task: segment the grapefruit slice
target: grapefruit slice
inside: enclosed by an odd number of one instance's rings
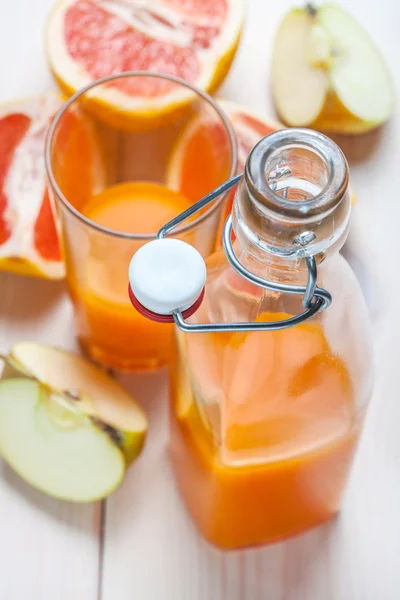
[[[61,0],[50,17],[47,30],[47,48],[50,67],[61,88],[69,95],[96,79],[113,74],[135,70],[145,70],[179,77],[207,91],[212,91],[220,85],[228,72],[238,46],[244,15],[244,0]],[[154,78],[128,79],[114,81],[91,92],[91,107],[105,120],[123,128],[137,127],[162,113],[169,113],[192,97],[170,82]]]
[[[238,173],[243,171],[246,160],[249,153],[259,140],[273,132],[284,127],[282,124],[276,121],[264,118],[256,114],[252,111],[231,101],[219,98],[218,102],[230,121],[233,127],[237,138],[238,148]]]
[[[64,275],[64,266],[61,256],[59,234],[53,202],[46,184],[44,151],[45,139],[51,119],[62,103],[62,98],[53,92],[15,101],[0,108],[0,138],[2,142],[0,149],[0,269],[32,276],[39,276],[52,279],[61,279]],[[58,148],[62,170],[59,174],[64,194],[73,195],[74,189],[79,187],[79,193],[89,188],[93,193],[92,168],[92,161],[85,151],[90,141],[89,129],[77,116],[71,115],[63,124]],[[91,149],[92,155],[94,146],[92,142]]]
[[[220,121],[211,120],[208,115],[198,114],[188,124],[178,141],[170,158],[167,178],[169,187],[182,193],[194,202],[223,182],[228,175],[228,167],[224,158],[227,154],[227,139]],[[238,153],[237,174],[242,172],[248,155],[255,144],[262,138],[284,126],[278,123],[263,119],[255,115],[246,108],[227,100],[219,99],[218,103],[228,118],[235,132],[238,146]]]
[[[61,258],[59,240],[51,201],[46,185],[45,175],[44,148],[45,138],[51,117],[63,102],[57,94],[47,94],[36,97],[19,100],[0,108],[0,137],[2,141],[0,152],[0,268],[24,274],[41,275],[56,279],[61,278],[65,272]]]
[[[176,144],[169,161],[167,183],[169,187],[184,194],[192,202],[196,201],[219,185],[228,177],[229,167],[226,163],[227,151],[225,147],[226,141],[222,123],[205,119],[204,115],[197,115],[187,126]],[[218,103],[225,113],[233,127],[237,139],[238,153],[237,173],[242,173],[248,155],[256,143],[265,136],[283,127],[280,123],[264,119],[245,108],[231,101],[220,99]],[[219,234],[217,240],[220,245],[222,228],[231,209],[236,187],[228,195],[224,207]]]
[[[219,103],[230,121],[233,127],[236,136],[238,148],[238,154],[237,173],[242,173],[249,153],[259,140],[273,132],[284,127],[281,123],[260,117],[251,111],[230,101],[220,99]],[[221,243],[223,225],[231,211],[236,188],[233,188],[229,194],[225,204],[220,226],[220,232],[217,237],[218,243]]]

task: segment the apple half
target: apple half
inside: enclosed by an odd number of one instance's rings
[[[272,90],[275,106],[282,121],[289,126],[314,128],[329,132],[344,133],[362,133],[383,123],[392,115],[394,104],[394,91],[389,70],[371,38],[358,22],[340,6],[326,4],[319,7],[308,5],[303,9],[293,9],[284,18],[276,34],[272,64]]]
[[[52,496],[69,501],[88,502],[104,498],[115,490],[123,480],[127,467],[139,454],[143,446],[147,430],[147,420],[143,411],[131,396],[116,382],[97,367],[77,355],[60,349],[31,342],[21,342],[14,345],[9,355],[4,357],[5,365],[0,383],[0,453],[15,471],[31,485]]]

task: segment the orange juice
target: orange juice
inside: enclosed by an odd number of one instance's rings
[[[128,297],[128,266],[133,253],[144,243],[140,240],[126,240],[126,244],[121,244],[121,239],[96,239],[95,231],[91,237],[89,254],[82,268],[84,272],[79,281],[70,274],[68,281],[71,296],[75,306],[78,331],[81,342],[91,355],[106,364],[122,370],[141,367],[156,367],[167,359],[170,351],[173,332],[172,326],[158,324],[144,318],[132,306]],[[93,197],[82,209],[82,214],[102,226],[115,231],[138,234],[155,234],[160,227],[190,205],[189,201],[181,194],[173,191],[158,183],[137,181],[113,185]]]
[[[171,452],[179,486],[187,506],[200,530],[209,541],[221,548],[238,548],[276,541],[326,521],[337,512],[357,440],[360,423],[355,410],[351,381],[345,364],[331,351],[320,326],[312,322],[275,332],[223,333],[178,335],[180,359],[172,369],[172,419]],[[279,320],[289,315],[265,312],[258,320]]]

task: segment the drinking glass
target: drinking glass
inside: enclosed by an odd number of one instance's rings
[[[158,226],[149,231],[146,223],[155,223],[154,215],[159,213],[160,225],[183,209],[182,201],[192,203],[234,174],[236,167],[236,140],[230,124],[217,104],[208,94],[175,77],[147,72],[126,72],[101,79],[83,88],[66,101],[52,121],[46,143],[46,163],[52,196],[59,218],[68,290],[73,303],[78,339],[88,355],[106,367],[124,371],[157,368],[168,361],[173,341],[173,326],[152,322],[137,313],[130,303],[128,295],[128,265],[133,255],[142,245],[155,237]],[[214,250],[218,225],[225,197],[220,197],[194,220],[179,229],[175,236],[190,242],[205,258]],[[120,87],[149,96],[144,109],[134,102],[119,111],[112,105]],[[111,200],[97,219],[89,207],[96,206],[97,199],[106,197],[110,189]],[[135,189],[134,211],[121,205]],[[149,189],[155,189],[162,201],[154,205]],[[113,215],[119,202],[121,210],[116,227]],[[165,208],[162,199],[166,193]]]

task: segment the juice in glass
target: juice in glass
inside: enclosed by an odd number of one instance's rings
[[[115,268],[111,270],[104,267],[107,256],[87,260],[87,284],[83,289],[73,276],[68,278],[68,285],[75,308],[77,322],[81,343],[94,357],[102,361],[106,352],[109,357],[106,361],[111,361],[122,352],[129,355],[131,360],[139,365],[144,361],[150,366],[168,355],[173,336],[172,325],[162,328],[149,321],[132,309],[127,293],[127,283],[126,272],[121,267],[121,262],[125,267],[129,256],[122,250],[117,254],[114,248]],[[142,234],[156,232],[162,225],[190,206],[190,202],[182,194],[173,191],[158,183],[137,181],[117,184],[106,189],[95,196],[82,209],[82,214],[97,224],[121,232],[129,233],[134,222],[135,233]]]

